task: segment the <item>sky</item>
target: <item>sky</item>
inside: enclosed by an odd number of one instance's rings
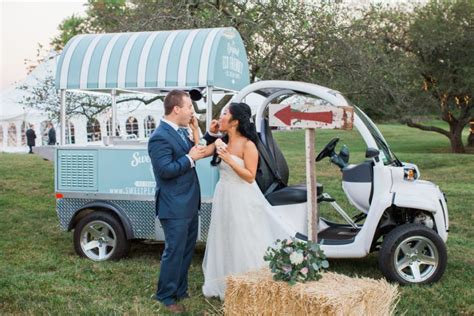
[[[21,0],[0,0],[0,31],[1,35],[0,42],[0,69],[1,74],[0,83],[0,92],[15,82],[19,81],[27,76],[26,67],[24,63],[25,58],[35,60],[38,43],[41,43],[45,48],[49,47],[52,38],[59,34],[58,27],[62,20],[74,14],[84,16],[85,6],[86,0],[31,0],[27,1]]]
[[[44,48],[48,48],[52,38],[60,33],[57,28],[62,21],[73,14],[85,16],[85,0],[0,0],[0,70],[1,74],[0,81],[0,91],[2,91],[14,83],[21,80],[27,76],[26,66],[23,61],[26,59],[35,60],[38,43],[42,44]],[[406,2],[408,0],[343,0],[349,3],[368,4],[369,2],[398,3]],[[424,2],[427,0],[412,0],[411,1]]]

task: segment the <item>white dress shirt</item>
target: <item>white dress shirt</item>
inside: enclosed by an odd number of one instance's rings
[[[166,123],[170,125],[176,132],[178,132],[179,126],[175,123],[168,120],[164,118],[162,118],[161,121]],[[193,159],[187,154],[186,154],[191,164],[191,168],[193,168],[195,167],[195,163]]]

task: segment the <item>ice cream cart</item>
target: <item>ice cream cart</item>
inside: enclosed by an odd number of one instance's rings
[[[233,28],[214,28],[167,31],[106,34],[84,34],[76,36],[67,43],[58,61],[56,76],[56,87],[61,93],[61,126],[66,126],[66,91],[85,91],[110,94],[112,107],[112,131],[116,131],[116,97],[126,93],[143,93],[162,95],[173,89],[178,89],[198,91],[205,97],[207,124],[212,119],[212,96],[234,94],[249,84],[247,55],[240,34]],[[164,240],[163,232],[155,218],[155,183],[147,150],[147,140],[124,141],[112,136],[107,138],[106,144],[83,146],[65,145],[65,129],[61,128],[60,144],[55,153],[55,189],[57,201],[57,211],[61,228],[67,230],[74,230],[74,242],[76,251],[81,255],[97,261],[119,258],[126,254],[131,239],[151,239]],[[205,240],[210,219],[211,201],[218,174],[216,170],[210,166],[208,158],[197,163],[197,170],[200,181],[202,197],[199,240]]]

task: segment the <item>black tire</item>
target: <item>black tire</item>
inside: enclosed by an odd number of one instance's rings
[[[412,284],[429,284],[438,281],[442,276],[446,268],[447,262],[447,252],[446,245],[440,237],[434,230],[419,224],[405,224],[392,230],[385,236],[378,256],[379,268],[387,279],[397,282],[403,285]]]
[[[119,220],[111,214],[103,211],[95,211],[82,218],[75,227],[74,236],[74,247],[77,254],[88,259],[95,261],[117,260],[126,256],[130,248],[130,243],[127,239],[123,228]]]

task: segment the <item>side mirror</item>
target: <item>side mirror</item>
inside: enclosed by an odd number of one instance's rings
[[[347,165],[349,161],[349,150],[347,146],[345,145],[343,145],[339,153],[339,156],[343,162]]]
[[[378,149],[373,148],[369,147],[370,148],[367,148],[365,156],[367,158],[371,158],[378,157],[380,153]]]

